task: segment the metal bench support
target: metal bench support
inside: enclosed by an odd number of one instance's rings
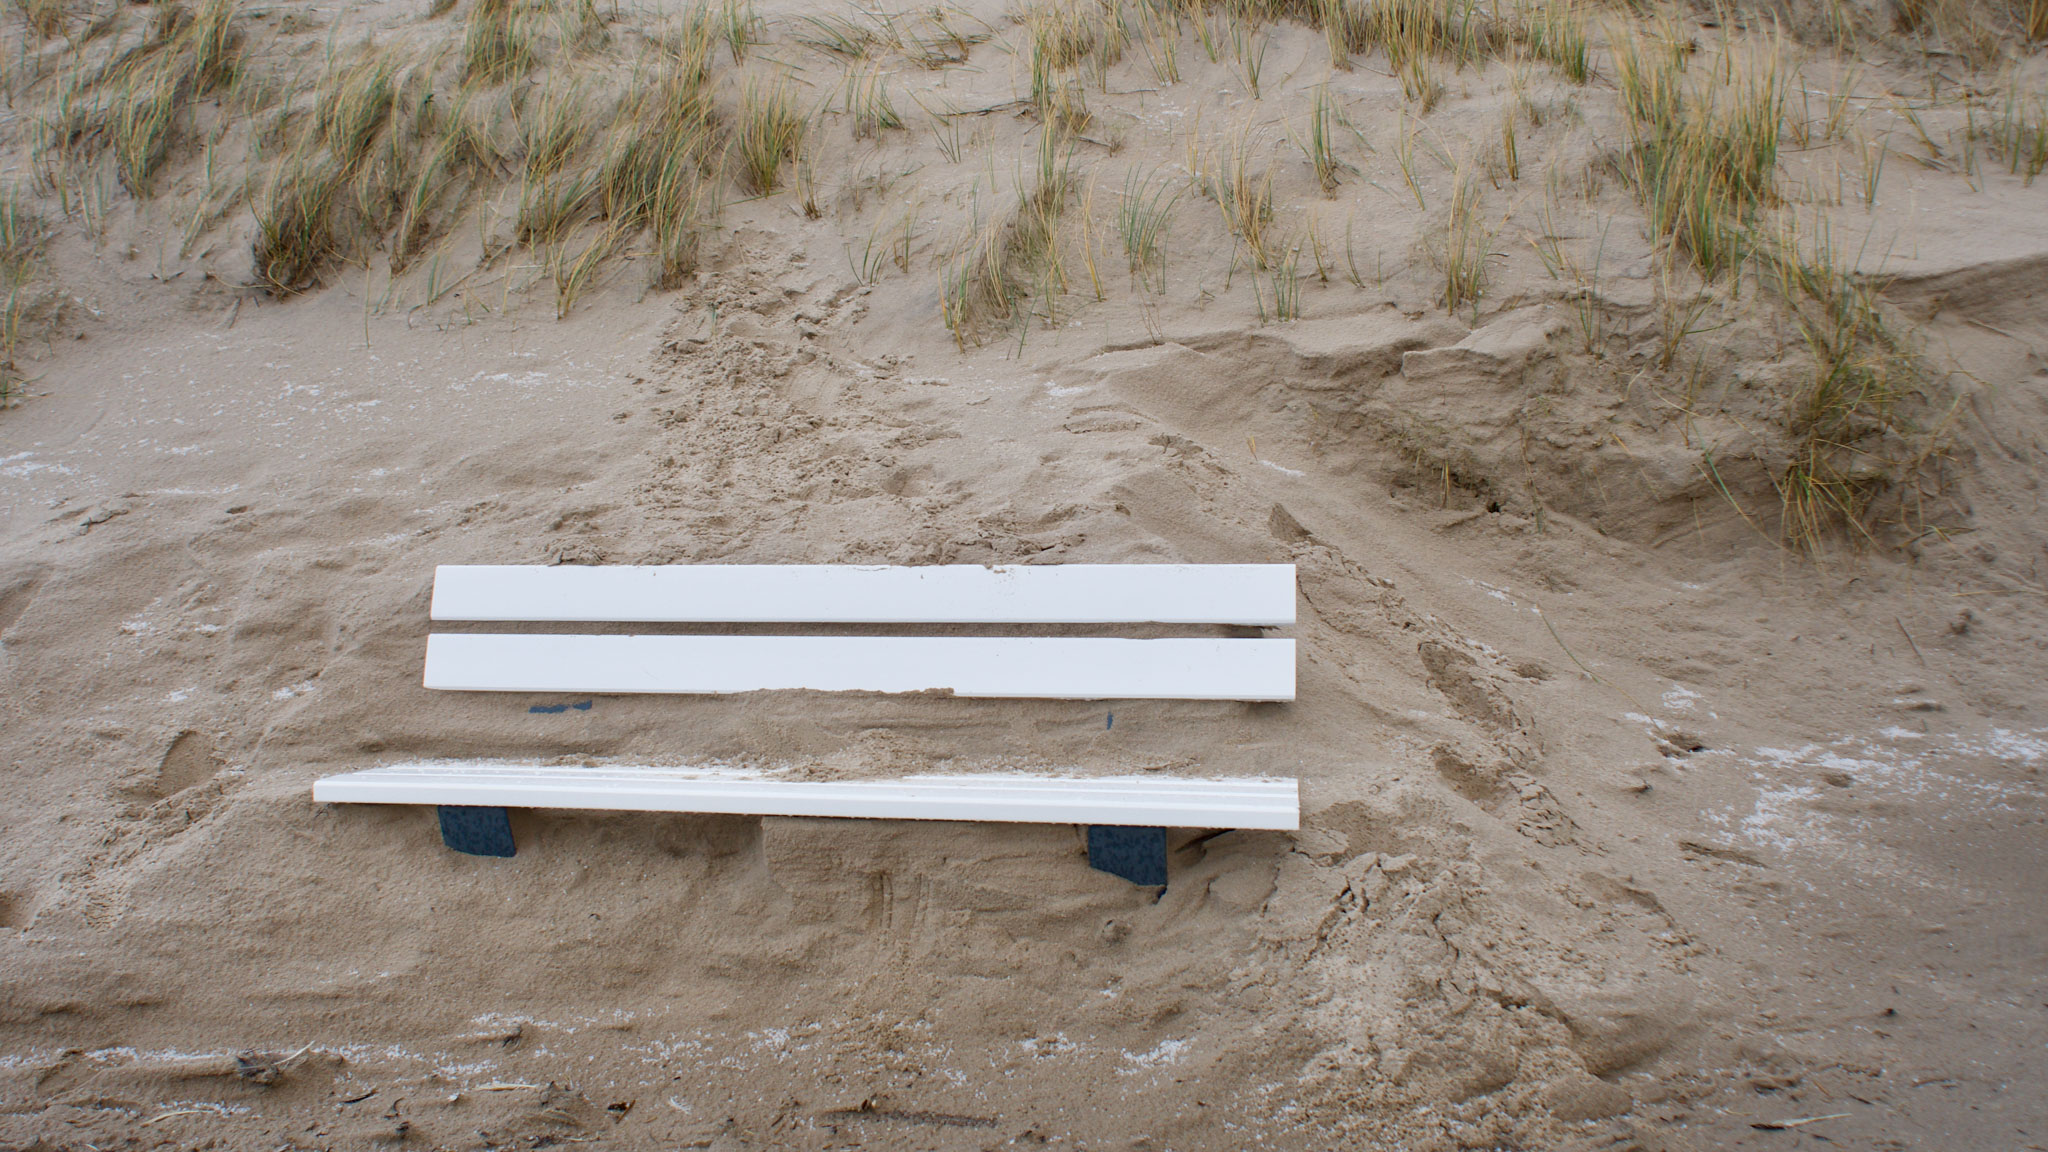
[[[437,808],[441,834],[445,846],[455,851],[473,855],[499,857],[513,857],[516,851],[507,809],[503,807],[442,805]]]
[[[1164,887],[1167,883],[1167,857],[1165,829],[1157,827],[1128,827],[1095,825],[1088,828],[1088,852],[1091,867],[1118,876],[1138,885]]]

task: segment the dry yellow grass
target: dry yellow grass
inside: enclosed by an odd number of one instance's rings
[[[1606,35],[1614,94],[1597,84],[1540,102],[1527,95],[1538,68],[1578,85],[1594,78],[1586,7],[1572,0],[1480,5],[1469,0],[1044,1],[1021,6],[1011,27],[982,28],[954,9],[810,16],[771,26],[744,0],[709,0],[627,30],[583,0],[478,0],[437,31],[373,45],[335,40],[311,85],[279,67],[267,42],[251,66],[249,35],[230,0],[163,3],[92,38],[60,7],[19,10],[25,33],[59,25],[79,37],[73,66],[5,80],[32,124],[39,189],[93,228],[121,188],[139,199],[203,184],[198,203],[178,207],[187,250],[239,199],[256,223],[255,279],[279,294],[307,290],[347,264],[386,259],[395,278],[424,264],[436,300],[457,237],[484,266],[523,246],[565,315],[627,260],[654,286],[676,288],[704,264],[719,216],[733,196],[768,197],[795,183],[788,209],[810,220],[837,220],[870,242],[856,274],[865,281],[915,271],[913,238],[931,212],[956,211],[960,237],[940,263],[941,313],[963,345],[1060,317],[1072,289],[1107,297],[1096,242],[1122,248],[1133,293],[1180,294],[1201,260],[1168,256],[1182,238],[1231,253],[1222,288],[1269,321],[1297,317],[1346,265],[1354,285],[1391,291],[1389,262],[1455,312],[1477,310],[1487,298],[1492,238],[1484,218],[1485,180],[1515,182],[1557,139],[1544,117],[1603,100],[1618,101],[1632,135],[1586,182],[1618,171],[1642,204],[1642,227],[1712,284],[1690,292],[1692,272],[1666,262],[1654,368],[1671,370],[1703,307],[1759,275],[1781,287],[1817,366],[1813,383],[1785,406],[1801,462],[1782,474],[1788,535],[1810,542],[1835,525],[1866,522],[1879,481],[1858,438],[1874,427],[1899,431],[1912,368],[1874,310],[1826,286],[1825,261],[1787,262],[1772,223],[1782,209],[1777,150],[1795,48],[1756,27],[1739,36],[1669,16],[1613,15]],[[833,165],[916,142],[897,134],[924,70],[956,67],[992,35],[1012,54],[1035,153],[1010,191],[917,201],[918,187],[891,189],[881,163],[847,176]],[[1268,143],[1246,128],[1216,139],[1187,133],[1188,187],[1216,204],[1215,214],[1177,214],[1181,186],[1161,176],[1157,146],[1118,160],[1130,113],[1119,86],[1183,83],[1180,48],[1189,37],[1270,120],[1288,124],[1306,166],[1271,165]],[[1275,81],[1265,49],[1281,20],[1318,27],[1335,68],[1369,55],[1405,89],[1390,147],[1376,152],[1344,117],[1327,84]],[[1938,127],[1924,134],[1933,164],[1967,166],[1969,146],[2025,180],[2048,167],[2048,114],[2039,96],[2006,86],[1972,105],[1978,117],[1960,147]],[[1312,214],[1300,234],[1288,196],[1362,197],[1372,188],[1413,196],[1417,229],[1360,256],[1331,257]],[[1430,164],[1462,130],[1431,110],[1449,96],[1470,99],[1485,61],[1509,63],[1513,99],[1454,173]],[[967,167],[1007,139],[995,121],[928,105],[947,164]],[[1921,43],[1969,26],[2023,27],[2032,11],[1959,10],[1941,0],[1894,34]],[[1827,96],[1826,127],[1799,139],[1815,150],[1854,137],[1847,80]],[[837,105],[858,144],[814,132],[808,112]],[[1077,186],[1122,190],[1097,226],[1091,193],[1074,213]],[[185,179],[179,165],[203,146],[205,180]],[[1883,149],[1865,174],[1872,202]],[[246,170],[213,170],[238,155]],[[1316,275],[1302,274],[1304,240]]]

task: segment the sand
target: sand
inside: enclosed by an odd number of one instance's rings
[[[1300,320],[1266,324],[1210,239],[1175,248],[1189,276],[1163,295],[1077,288],[1059,321],[963,350],[941,323],[933,274],[862,276],[842,247],[898,208],[806,221],[784,195],[730,205],[693,283],[657,293],[620,271],[557,322],[551,301],[495,289],[399,308],[376,267],[292,300],[230,287],[247,241],[222,242],[162,283],[175,228],[136,211],[103,247],[64,237],[53,253],[79,303],[38,357],[29,398],[0,421],[0,1147],[422,1147],[1383,1148],[2032,1147],[2048,1144],[2043,972],[2048,605],[2038,478],[2048,441],[2048,245],[2040,187],[1900,172],[1887,297],[1943,366],[1961,369],[1930,531],[1801,555],[1779,543],[1764,446],[1712,476],[1700,454],[1755,427],[1766,320],[1717,343],[1718,432],[1672,414],[1638,355],[1595,362],[1577,341],[1572,298],[1520,252],[1476,312],[1445,313],[1421,263],[1380,283],[1311,282]],[[1299,699],[1291,704],[989,701],[786,693],[715,699],[596,697],[587,710],[533,711],[570,698],[426,693],[419,681],[433,566],[446,563],[1125,563],[1293,562],[1301,587]],[[427,809],[314,805],[317,777],[421,755],[740,763],[815,778],[999,769],[1301,778],[1301,833],[1177,831],[1164,895],[1089,870],[1076,828],[516,811],[514,860],[448,853]],[[936,141],[906,135],[862,148],[940,168]],[[1606,255],[1619,268],[1649,247],[1630,226]]]

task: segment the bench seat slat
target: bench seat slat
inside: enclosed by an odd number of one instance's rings
[[[661,693],[720,694],[770,690],[851,691],[897,693],[948,691],[958,697],[995,698],[1289,701],[1296,695],[1293,639],[1171,639],[923,637],[645,636],[536,634],[433,634],[428,639],[424,684],[429,689],[614,694]]]
[[[490,763],[428,762],[398,765],[321,779],[314,786],[316,802],[596,809],[763,815],[1295,830],[1299,825],[1298,786],[1294,779],[1195,780],[1146,778],[1087,779],[1013,776],[919,776],[884,780],[808,781],[773,779],[744,773],[613,766],[598,769]]]
[[[1074,565],[988,567],[977,565],[897,566],[739,565],[593,566],[442,566],[437,569],[431,612],[433,620],[529,622],[1108,624],[1125,623],[1292,625],[1296,618],[1294,565]]]

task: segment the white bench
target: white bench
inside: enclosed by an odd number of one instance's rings
[[[639,635],[451,632],[429,635],[424,685],[458,691],[721,694],[766,690],[945,692],[959,697],[1288,701],[1295,693],[1292,639],[1181,637]],[[437,571],[431,614],[433,620],[548,623],[962,625],[1133,624],[1285,626],[1296,618],[1292,565],[1069,565],[1008,567],[682,566],[636,567],[442,566]],[[792,781],[713,768],[563,767],[494,762],[427,762],[389,766],[317,781],[316,802],[436,804],[447,846],[477,855],[513,854],[507,807],[589,808],[773,815],[1075,823],[1089,825],[1091,862],[1141,883],[1164,883],[1164,827],[1292,829],[1299,826],[1295,781],[993,776],[941,776],[836,782]]]

